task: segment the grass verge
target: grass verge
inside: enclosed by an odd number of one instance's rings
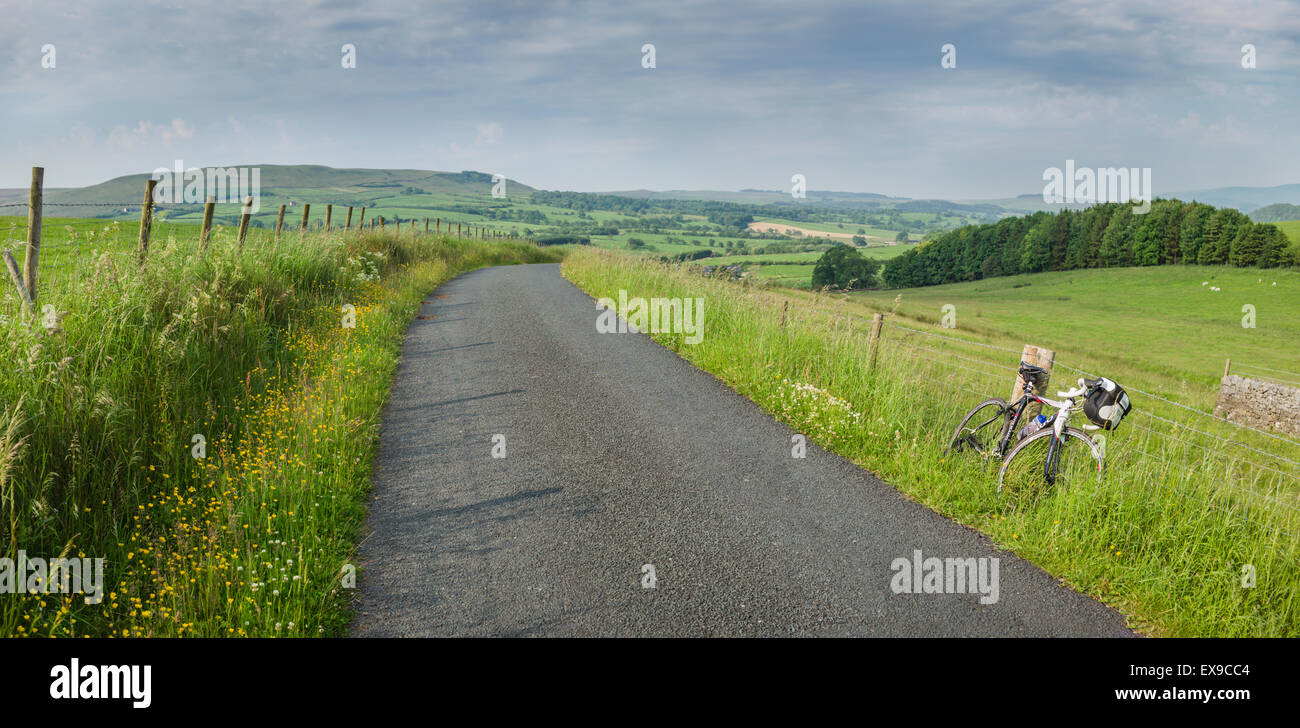
[[[885,343],[874,371],[867,360],[863,331],[836,303],[818,295],[795,298],[772,289],[709,279],[649,261],[599,250],[577,249],[563,262],[564,275],[592,296],[617,298],[620,288],[640,297],[705,297],[707,307],[703,342],[689,346],[681,334],[654,334],[654,338],[820,444],[885,478],[906,494],[949,517],[986,533],[997,543],[1042,567],[1069,585],[1125,612],[1134,628],[1150,634],[1180,636],[1296,636],[1299,592],[1295,535],[1300,529],[1290,500],[1296,494],[1257,469],[1186,450],[1152,458],[1140,454],[1146,442],[1134,427],[1112,433],[1110,439],[1139,447],[1111,447],[1104,479],[1081,488],[1048,490],[1031,499],[1011,501],[995,494],[995,475],[978,463],[943,457],[943,448],[959,417],[981,397],[963,386],[951,359]],[[1243,587],[1243,570],[1249,566],[1255,585]],[[1010,380],[987,395],[1006,397]],[[787,317],[781,314],[783,302],[792,301]]]
[[[343,634],[350,616],[344,580],[362,517],[379,420],[406,327],[428,292],[451,276],[486,265],[557,261],[559,254],[522,243],[495,244],[381,233],[289,234],[277,245],[263,233],[238,250],[229,230],[218,232],[209,251],[197,253],[197,229],[159,241],[143,270],[135,265],[128,241],[101,240],[65,285],[41,294],[56,313],[31,322],[12,314],[0,326],[4,372],[0,376],[0,556],[104,558],[103,601],[88,605],[80,594],[47,593],[38,581],[16,594],[0,594],[0,634],[16,636],[306,636]]]

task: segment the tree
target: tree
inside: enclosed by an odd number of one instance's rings
[[[1135,222],[1132,246],[1134,264],[1142,266],[1159,265],[1167,261],[1165,255],[1167,247],[1166,234],[1170,219],[1170,207],[1161,201],[1152,204],[1152,209]]]
[[[634,250],[645,247],[645,242],[641,239],[633,237],[628,239],[627,244],[627,248]]]
[[[1024,239],[1022,250],[1020,269],[1024,272],[1040,272],[1046,270],[1051,260],[1052,250],[1051,230],[1055,227],[1051,218],[1045,218],[1028,231]]]
[[[1220,264],[1228,262],[1232,244],[1243,224],[1249,224],[1249,218],[1237,210],[1230,208],[1219,208],[1210,218],[1206,228],[1205,239],[1198,254],[1197,262],[1201,264]]]
[[[867,258],[855,249],[843,244],[837,244],[825,252],[818,261],[813,270],[812,283],[814,288],[830,286],[845,290],[868,287],[874,283],[876,273],[881,264],[878,260]]]
[[[1283,231],[1275,225],[1269,224],[1262,224],[1255,227],[1261,228],[1264,241],[1258,264],[1261,268],[1282,266],[1289,264],[1288,251],[1289,239]]]
[[[1132,264],[1132,243],[1134,219],[1129,205],[1120,205],[1113,212],[1108,226],[1101,239],[1100,262],[1103,267],[1112,267],[1127,266]]]
[[[1265,232],[1260,225],[1248,223],[1239,227],[1238,233],[1231,243],[1229,253],[1229,260],[1232,265],[1238,267],[1243,267],[1256,265],[1265,247]]]
[[[1153,200],[1147,214],[1133,214],[1131,203],[1104,203],[1079,211],[1067,211],[1054,215],[1042,211],[1025,217],[1014,217],[925,234],[920,245],[886,262],[881,277],[886,285],[897,287],[925,286],[1021,273],[1085,268],[1189,263],[1268,267],[1300,265],[1300,243],[1291,243],[1281,228],[1267,223],[1254,223],[1238,210],[1172,200]]]
[[[1198,254],[1205,240],[1207,224],[1215,209],[1209,205],[1193,202],[1185,213],[1181,223],[1180,238],[1180,245],[1181,261],[1189,263],[1194,263],[1198,261]]]

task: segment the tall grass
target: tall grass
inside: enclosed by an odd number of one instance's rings
[[[1134,628],[1154,635],[1296,636],[1300,575],[1297,569],[1295,491],[1292,480],[1189,444],[1179,446],[1126,424],[1108,438],[1107,472],[1101,481],[1078,488],[1047,490],[1030,501],[998,497],[994,472],[975,461],[943,455],[944,445],[961,415],[984,396],[1007,396],[1015,372],[980,378],[956,368],[963,360],[918,350],[888,330],[874,372],[869,365],[862,326],[825,295],[795,295],[785,327],[781,325],[781,306],[791,293],[711,279],[629,256],[582,249],[565,258],[563,274],[594,297],[613,297],[623,288],[632,296],[704,296],[707,304],[704,341],[688,346],[681,334],[655,334],[656,339],[822,445],[868,468],[929,507],[991,536],[1000,545],[1032,561],[1070,585],[1124,611]],[[1243,566],[1252,566],[1256,585],[1243,588]],[[808,396],[825,400],[808,407]]]
[[[403,331],[426,293],[451,276],[484,265],[553,261],[559,256],[528,244],[492,244],[389,233],[287,233],[277,244],[267,231],[254,231],[244,249],[236,249],[233,231],[219,228],[207,253],[197,254],[197,229],[174,228],[171,235],[156,239],[145,268],[136,267],[131,233],[102,237],[91,254],[81,247],[61,285],[42,287],[41,303],[55,306],[54,327],[43,315],[30,322],[12,309],[0,327],[0,555],[53,557],[69,547],[69,555],[105,559],[105,600],[86,606],[80,594],[0,594],[0,634],[66,636],[280,636],[341,634],[348,620],[348,597],[340,582],[362,520],[378,417],[396,363]],[[355,327],[344,325],[347,305],[355,311]]]

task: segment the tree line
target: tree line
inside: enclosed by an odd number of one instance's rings
[[[1276,225],[1255,223],[1239,210],[1176,200],[1154,200],[1147,214],[1133,214],[1133,203],[1104,203],[1080,211],[1040,212],[1028,216],[1007,218],[991,224],[966,226],[938,235],[933,240],[888,261],[882,273],[883,282],[892,287],[915,287],[1026,273],[1090,268],[1184,264],[1225,264],[1241,267],[1272,267],[1300,265],[1300,253]]]

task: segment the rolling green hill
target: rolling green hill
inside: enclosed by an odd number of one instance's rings
[[[257,219],[273,218],[280,204],[328,204],[376,207],[387,206],[395,210],[400,207],[419,209],[463,203],[488,204],[493,202],[491,174],[468,171],[456,173],[393,169],[340,169],[316,165],[255,165],[260,171],[261,212]],[[148,173],[120,177],[84,188],[49,190],[45,198],[46,205],[52,207],[73,203],[80,206],[57,211],[62,216],[113,218],[132,218],[137,214]],[[185,204],[181,201],[169,204],[171,218],[196,217],[201,215],[202,204]],[[507,195],[526,200],[534,188],[512,180],[507,180]],[[238,214],[238,202],[218,205],[217,217],[231,219]],[[104,203],[103,207],[88,206],[93,203]]]

